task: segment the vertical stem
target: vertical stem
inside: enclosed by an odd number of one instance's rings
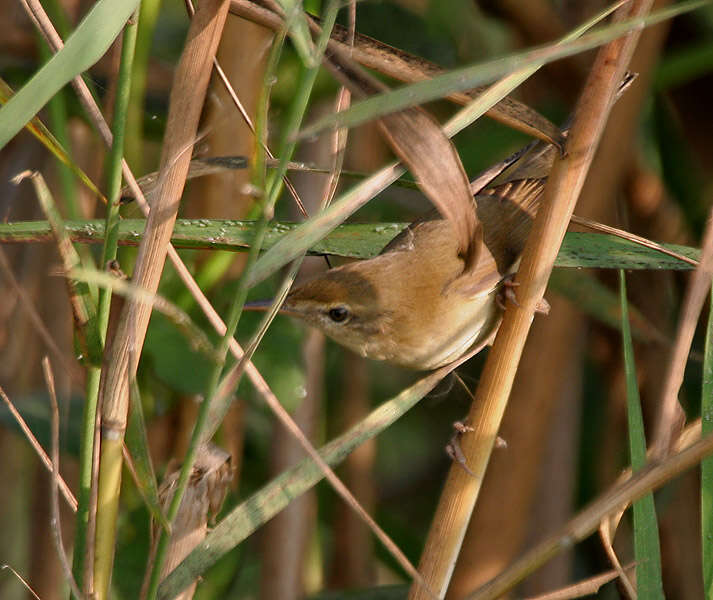
[[[186,178],[210,75],[212,62],[223,30],[228,8],[228,0],[203,0],[189,26],[184,48],[177,68],[171,93],[156,196],[148,216],[144,237],[140,246],[133,279],[136,285],[153,294],[157,290]],[[95,577],[101,578],[102,586],[94,589],[98,600],[107,598],[116,534],[116,513],[119,503],[121,470],[115,468],[116,457],[123,441],[126,426],[129,400],[129,377],[135,375],[151,312],[151,305],[130,299],[125,304],[106,355],[99,395],[101,406],[101,439],[99,477],[99,494],[101,503],[97,517],[97,558],[95,562]]]
[[[542,202],[526,245],[516,280],[518,305],[508,306],[494,344],[488,356],[476,395],[467,420],[475,431],[463,435],[461,447],[473,477],[458,464],[452,465],[437,508],[420,562],[419,569],[427,585],[440,599],[445,596],[469,521],[480,491],[483,478],[498,431],[537,304],[543,296],[559,248],[609,114],[614,98],[639,36],[639,32],[633,32],[608,44],[599,51],[578,105],[568,139],[566,156],[556,161],[544,190]],[[618,18],[647,14],[651,1],[639,0],[617,13]],[[414,583],[409,594],[410,600],[431,598],[428,590]]]
[[[122,41],[121,59],[118,76],[116,104],[113,125],[113,142],[109,156],[107,179],[108,187],[105,235],[101,265],[103,269],[107,262],[116,258],[119,216],[118,211],[118,200],[121,187],[121,173],[126,115],[130,88],[130,77],[135,45],[137,25],[136,18],[132,18],[125,26]],[[76,521],[75,548],[73,560],[73,573],[80,587],[89,583],[84,576],[86,566],[94,562],[86,559],[92,557],[94,545],[87,540],[87,533],[90,517],[90,503],[93,459],[94,455],[94,437],[100,378],[101,372],[97,366],[89,367],[87,383],[87,393],[82,424],[82,433],[80,443],[80,464],[78,506]],[[101,341],[105,343],[111,297],[111,288],[101,288],[99,295],[99,300],[97,324]]]

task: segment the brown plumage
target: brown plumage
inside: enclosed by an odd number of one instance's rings
[[[476,212],[483,229],[483,245],[476,266],[465,275],[454,228],[451,222],[431,216],[413,223],[389,243],[378,256],[329,270],[292,291],[284,303],[283,312],[300,318],[343,345],[364,356],[416,369],[433,369],[455,360],[471,347],[488,339],[499,323],[501,310],[496,298],[503,282],[516,268],[541,197],[543,186],[557,149],[537,142],[517,156],[486,188],[474,196]]]

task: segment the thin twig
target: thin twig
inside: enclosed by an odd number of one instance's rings
[[[615,580],[618,576],[622,576],[615,570],[612,570],[593,576],[551,592],[549,592],[526,598],[525,600],[570,600],[575,598],[579,598],[596,594],[602,586],[611,581]],[[635,565],[629,564],[625,568],[632,571]]]
[[[0,385],[0,397],[4,402],[28,441],[35,451],[37,455],[50,473],[53,471],[52,461],[42,447],[23,418]],[[59,480],[59,486],[68,505],[74,513],[77,509],[77,501],[73,493],[64,479],[60,475]]]
[[[634,584],[624,570],[613,546],[613,539],[616,532],[616,525],[612,525],[612,519],[608,517],[602,520],[599,527],[599,531],[602,544],[609,560],[618,576],[625,593],[628,600],[635,600],[637,596]]]
[[[32,595],[36,600],[41,600],[39,596],[32,589],[27,582],[14,568],[7,564],[0,565],[0,569],[7,569],[11,571],[15,576]]]
[[[59,482],[61,478],[59,468],[59,412],[54,378],[49,359],[46,355],[42,360],[42,368],[50,399],[51,411],[52,457],[51,511],[52,516],[50,525],[53,533],[53,538],[66,581],[77,599],[83,598],[72,573],[71,567],[63,544],[58,496]]]

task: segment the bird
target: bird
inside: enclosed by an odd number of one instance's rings
[[[466,272],[453,223],[432,213],[410,224],[374,257],[329,269],[295,288],[288,295],[279,311],[318,329],[335,341],[362,356],[416,370],[432,370],[456,360],[467,351],[490,340],[499,325],[505,303],[502,296],[512,296],[511,283],[542,196],[543,188],[558,149],[543,142],[534,142],[491,168],[471,183],[474,207],[482,229],[482,243],[475,266]]]

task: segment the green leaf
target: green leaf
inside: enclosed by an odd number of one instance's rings
[[[713,457],[708,457],[701,462],[701,507],[702,537],[702,567],[705,597],[710,599],[713,592]],[[703,369],[701,408],[701,436],[707,436],[713,429],[713,302],[710,310],[706,336]]]
[[[130,408],[125,438],[125,442],[132,458],[139,491],[144,500],[151,515],[162,527],[168,531],[170,527],[163,513],[158,493],[158,486],[148,447],[148,443],[143,411],[140,394],[136,378],[132,376],[130,384]]]
[[[615,236],[606,234],[568,232],[556,260],[556,267],[587,268],[622,268],[632,270],[691,270],[692,265],[658,251]],[[241,251],[247,250],[253,242],[256,222],[248,221],[205,219],[179,219],[176,223],[171,241],[177,248],[207,249]],[[309,253],[315,255],[325,254],[353,258],[370,258],[378,254],[407,224],[403,223],[341,224],[325,237],[314,241]],[[54,240],[48,221],[20,221],[0,224],[0,243],[22,243]],[[318,238],[320,233],[303,229],[305,224],[277,222],[269,225],[262,245],[264,250],[273,251],[278,244],[282,247],[289,241],[304,240],[305,236]],[[103,241],[105,223],[100,220],[84,221],[65,221],[65,228],[71,240],[76,242],[97,243]],[[120,222],[119,235],[120,243],[138,245],[142,237],[145,224],[144,219],[127,219]],[[673,244],[660,244],[668,249],[690,258],[697,260],[700,254],[699,249]],[[273,272],[272,262],[252,278],[262,280]]]
[[[79,25],[67,40],[63,48],[52,57],[0,110],[0,148],[4,147],[41,109],[49,100],[56,93],[77,75],[85,71],[100,59],[120,32],[123,26],[138,5],[140,0],[99,0],[90,10]]]
[[[307,22],[307,18],[302,8],[301,3],[296,0],[276,0],[283,10],[285,14],[285,18],[289,32],[290,37],[296,50],[306,67],[311,68],[315,67],[317,64],[312,48],[312,40]]]
[[[636,566],[637,596],[643,600],[664,599],[661,569],[661,559],[657,521],[653,493],[648,493],[633,504],[634,522],[634,543]],[[624,272],[620,270],[620,283],[622,322],[622,335],[627,396],[627,410],[631,464],[634,473],[646,465],[646,441],[637,380],[633,346],[629,324],[628,307],[625,276]]]

